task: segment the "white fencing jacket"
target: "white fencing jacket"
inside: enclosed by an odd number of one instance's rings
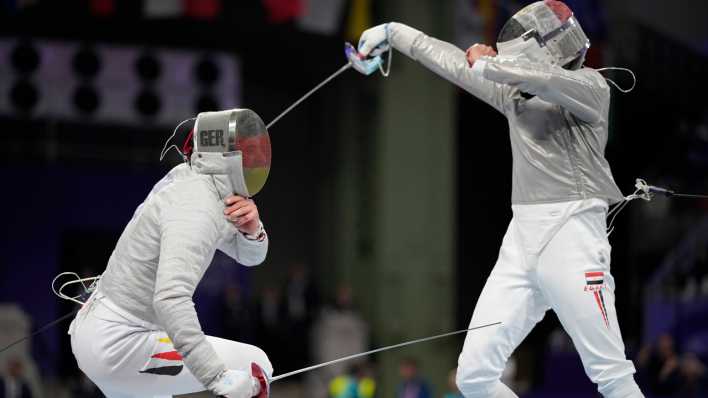
[[[195,289],[212,260],[217,248],[243,265],[252,266],[263,262],[267,254],[268,240],[249,240],[229,222],[223,212],[225,205],[223,199],[234,191],[227,172],[229,168],[214,156],[200,157],[193,155],[192,165],[179,164],[156,184],[145,200],[137,209],[122,234],[109,260],[107,268],[102,276],[99,289],[114,303],[133,316],[164,328],[189,370],[209,389],[225,366],[206,339],[199,322],[192,298]]]

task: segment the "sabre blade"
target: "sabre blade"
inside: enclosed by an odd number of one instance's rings
[[[708,199],[708,195],[696,194],[687,194],[679,193],[675,193],[671,196],[678,197],[688,198],[703,199]]]
[[[311,95],[317,91],[325,85],[330,81],[351,67],[353,65],[349,62],[348,62],[340,68],[300,98],[287,108],[266,126],[267,131],[272,126],[279,120],[293,109]]]
[[[43,326],[30,334],[19,339],[0,349],[0,353],[1,353],[39,334],[45,331],[53,326],[74,315],[81,309],[79,308]]]
[[[314,370],[331,365],[365,356],[384,351],[419,343],[437,339],[467,332],[501,324],[501,322],[496,322],[467,329],[463,329],[455,331],[427,337],[408,341],[384,347],[379,348],[365,352],[352,355],[300,369],[276,376],[271,379],[271,383],[294,375]]]

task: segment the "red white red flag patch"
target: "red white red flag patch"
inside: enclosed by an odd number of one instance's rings
[[[586,282],[585,291],[589,291],[593,293],[596,303],[601,313],[605,325],[609,328],[609,324],[608,317],[603,294],[602,290],[604,286],[604,271],[592,271],[590,272],[585,272],[585,278]]]

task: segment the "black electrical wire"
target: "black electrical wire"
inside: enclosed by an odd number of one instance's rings
[[[693,194],[674,193],[670,196],[675,197],[693,198],[702,199],[708,199],[708,195],[694,194]]]
[[[1,353],[39,334],[47,330],[57,324],[75,315],[80,309],[77,309],[43,326],[34,332],[29,335],[23,337],[0,349],[0,353]]]

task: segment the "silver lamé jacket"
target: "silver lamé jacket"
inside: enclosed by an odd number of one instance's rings
[[[560,67],[516,58],[485,57],[469,66],[464,52],[452,44],[429,37],[421,32],[400,23],[390,23],[388,27],[390,45],[493,107],[508,118],[513,160],[512,189],[512,204],[531,204],[561,202],[594,198],[602,199],[612,204],[621,200],[623,195],[616,185],[604,153],[608,137],[608,117],[610,101],[610,90],[604,78],[594,69],[567,70]],[[522,92],[533,95],[530,99],[523,98]]]

